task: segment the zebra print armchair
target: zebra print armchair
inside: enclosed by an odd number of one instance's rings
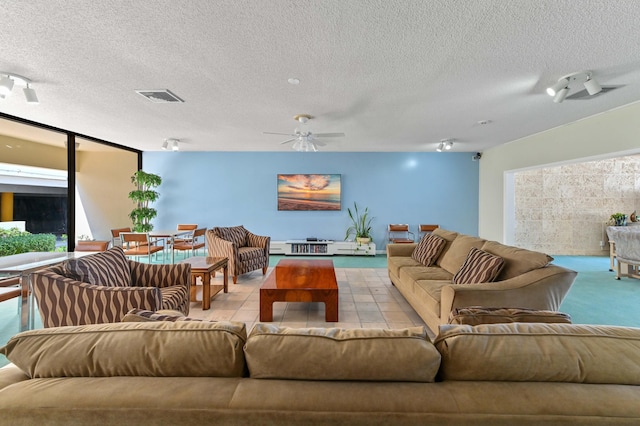
[[[37,271],[32,274],[33,289],[44,327],[50,327],[120,322],[127,312],[135,308],[155,311],[163,309],[176,310],[188,316],[190,301],[190,264],[186,263],[161,265],[148,264],[137,262],[127,259],[121,247],[115,247],[107,251],[69,260],[57,265]]]

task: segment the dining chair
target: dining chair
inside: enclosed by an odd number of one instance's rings
[[[180,231],[194,231],[198,228],[198,224],[178,224],[177,226],[177,230]],[[174,239],[174,243],[189,242],[191,241],[192,235],[190,234],[187,236],[183,236]]]
[[[20,280],[20,276],[11,276],[13,277],[4,278],[0,279],[0,302],[4,302],[13,298],[20,298],[22,291]],[[18,312],[20,309],[22,304],[21,298],[18,301]]]
[[[439,225],[433,224],[419,224],[418,226],[419,232],[418,236],[418,240],[420,240],[426,235],[431,233],[436,229],[440,226]]]
[[[173,250],[177,250],[185,252],[191,251],[191,256],[195,256],[198,249],[205,248],[205,236],[207,228],[200,228],[193,230],[187,237],[178,243],[177,239],[173,246]]]
[[[390,243],[414,243],[414,235],[409,229],[409,224],[388,224],[388,238]]]
[[[138,260],[140,256],[148,257],[149,262],[151,262],[151,255],[164,250],[164,245],[159,245],[158,243],[163,240],[155,240],[151,242],[148,233],[124,232],[119,234],[124,246],[124,252],[126,256],[131,256]],[[165,264],[165,257],[163,252],[162,261]]]
[[[76,245],[74,251],[81,252],[101,252],[107,250],[110,242],[108,241],[83,240],[82,240],[79,240]]]
[[[124,232],[130,232],[133,230],[129,227],[123,227],[125,228],[121,228],[111,229],[112,239],[111,244],[112,242],[112,247],[123,247],[124,245],[120,237],[120,234]]]

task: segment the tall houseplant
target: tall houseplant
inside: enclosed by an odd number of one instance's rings
[[[371,239],[371,223],[374,218],[369,216],[368,207],[365,208],[361,215],[356,202],[354,202],[354,209],[349,208],[347,209],[350,220],[351,218],[352,225],[346,230],[345,241],[352,235],[355,235],[357,241],[361,243],[368,243]]]
[[[155,202],[159,197],[159,193],[153,189],[161,184],[162,180],[160,176],[139,170],[132,175],[131,182],[136,185],[137,189],[130,192],[128,197],[136,203],[136,208],[131,211],[129,215],[133,223],[133,231],[138,232],[148,232],[152,230],[154,226],[149,221],[157,216],[157,211],[153,208],[149,207],[149,202]]]

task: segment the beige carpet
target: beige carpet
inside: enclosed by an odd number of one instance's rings
[[[386,268],[335,268],[339,289],[339,322],[333,323],[325,322],[325,303],[304,303],[278,302],[274,303],[274,320],[272,324],[291,327],[389,328],[400,328],[425,325],[421,318],[417,315],[389,280]],[[199,318],[214,320],[228,320],[245,322],[249,332],[259,319],[259,289],[266,276],[259,270],[240,276],[235,286],[230,278],[228,294],[218,293],[212,301],[210,310],[203,311],[201,302],[192,302],[189,316]],[[222,277],[219,272],[212,280],[217,284],[222,284]],[[269,268],[267,275],[274,269]]]

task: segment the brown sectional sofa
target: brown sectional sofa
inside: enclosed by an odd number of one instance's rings
[[[446,240],[444,248],[432,266],[426,266],[415,260],[411,256],[417,244],[387,244],[388,271],[391,281],[429,327],[436,333],[440,324],[446,324],[452,309],[472,306],[522,308],[558,311],[561,303],[576,278],[577,272],[550,263],[553,259],[545,254],[509,246],[495,242],[438,228],[432,234]],[[497,255],[504,259],[504,266],[494,282],[475,284],[452,284],[452,278],[462,265],[472,247]]]
[[[443,325],[433,344],[422,327],[398,330],[290,329],[259,323],[247,338],[244,324],[230,322],[160,321],[61,327],[28,331],[13,337],[1,351],[14,363],[0,369],[0,425],[203,425],[444,425],[640,425],[640,371],[636,365],[640,348],[640,329],[566,324],[519,323],[478,325]]]

